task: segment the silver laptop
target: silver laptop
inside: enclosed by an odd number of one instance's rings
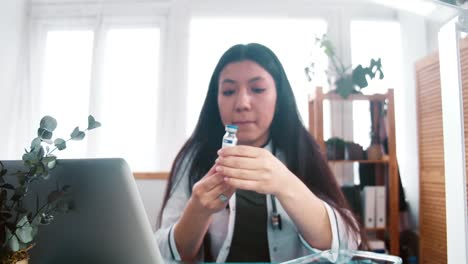
[[[59,186],[71,185],[70,198],[74,203],[74,209],[65,214],[57,214],[51,224],[40,227],[36,244],[31,251],[31,263],[43,264],[70,263],[140,263],[157,264],[164,263],[162,259],[146,214],[133,176],[126,162],[122,159],[80,159],[78,160],[58,160],[56,168],[51,171],[51,178],[46,181],[33,182],[31,191],[25,203],[25,207],[35,210],[36,206],[36,192],[41,198],[41,205],[47,198],[48,194]],[[4,164],[10,173],[22,167],[22,161],[5,161]]]

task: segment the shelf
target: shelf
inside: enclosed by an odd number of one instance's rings
[[[387,112],[388,156],[384,157],[380,160],[332,160],[328,161],[329,167],[333,170],[337,169],[337,173],[341,174],[348,169],[341,170],[338,165],[363,163],[366,164],[374,164],[375,182],[386,186],[387,194],[386,205],[388,208],[386,220],[387,226],[384,228],[365,228],[366,232],[375,232],[379,234],[386,231],[389,239],[389,250],[391,254],[396,255],[400,254],[399,231],[399,189],[398,168],[396,165],[396,149],[395,126],[395,114],[394,93],[393,89],[388,89],[387,93],[370,95],[354,94],[345,99],[335,92],[324,94],[322,87],[317,87],[314,93],[309,96],[309,132],[317,141],[323,154],[327,154],[327,150],[324,138],[324,101],[349,102],[356,101],[373,102],[385,102],[387,105]],[[378,109],[374,106],[371,110],[375,115]]]
[[[390,162],[387,160],[328,160],[329,163],[360,163],[377,164],[387,164]]]
[[[359,100],[370,101],[385,101],[389,98],[387,94],[374,94],[370,95],[358,94],[352,94],[347,98],[346,99],[335,93],[326,93],[328,94],[323,94],[323,98],[324,100],[343,101],[355,101]],[[315,99],[314,96],[309,96],[309,102],[313,101]]]
[[[387,229],[385,228],[365,228],[366,231],[384,231]]]

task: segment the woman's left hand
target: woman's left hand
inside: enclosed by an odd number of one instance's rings
[[[225,176],[225,181],[235,188],[254,191],[265,194],[271,194],[279,196],[280,192],[285,191],[286,187],[290,185],[292,179],[297,179],[291,171],[279,160],[270,152],[262,148],[247,146],[234,146],[232,147],[224,148],[218,151],[219,158],[216,161],[216,168],[217,172]]]

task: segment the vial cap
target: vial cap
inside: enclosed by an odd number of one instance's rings
[[[231,125],[226,125],[226,131],[235,133],[236,131],[237,133],[238,128],[238,127],[239,126],[235,125],[229,124]]]

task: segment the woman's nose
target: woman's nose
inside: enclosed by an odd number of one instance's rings
[[[238,93],[236,98],[235,109],[237,111],[242,111],[249,110],[251,107],[251,98],[248,92],[247,93],[247,89],[240,89]]]

